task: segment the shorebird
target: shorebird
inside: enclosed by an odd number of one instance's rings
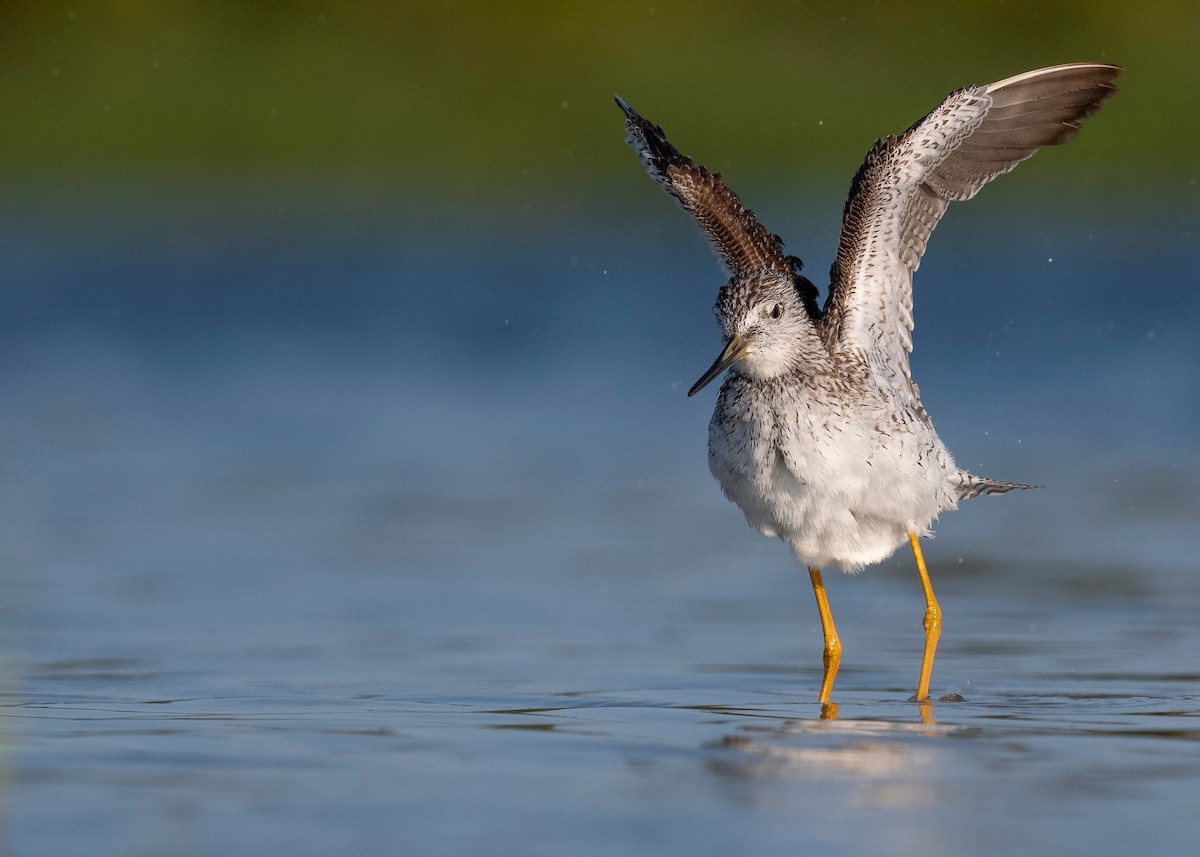
[[[690,160],[669,142],[662,131],[615,96],[626,117],[627,140],[653,177],[696,219],[731,275],[714,304],[725,342],[722,352],[687,393],[691,396],[726,372],[709,427],[709,466],[727,498],[739,506],[751,528],[788,543],[797,562],[808,569],[824,634],[823,673],[819,701],[827,704],[843,651],[830,610],[820,568],[831,565],[851,573],[886,558],[907,541],[912,549],[926,604],[924,649],[915,700],[926,702],[942,617],[918,543],[942,511],[955,509],[959,501],[1033,486],[984,478],[958,468],[934,428],[911,375],[912,281],[931,233],[951,201],[970,199],[987,183],[1033,155],[1040,147],[1065,143],[1117,88],[1112,83],[1123,69],[1114,65],[1079,63],[1034,70],[993,83],[959,89],[902,134],[876,141],[852,181],[825,302],[818,307],[818,288],[800,273],[801,260],[784,252],[782,239],[768,231],[719,176]]]

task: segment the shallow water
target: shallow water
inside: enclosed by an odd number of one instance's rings
[[[720,275],[690,231],[566,222],[541,231],[478,224],[465,246],[420,223],[288,221],[268,231],[204,222],[6,224],[9,289],[2,306],[4,581],[4,831],[11,853],[797,854],[1184,853],[1194,848],[1200,792],[1200,508],[1198,295],[1187,222],[1175,216],[1130,229],[1090,212],[1043,224],[993,208],[994,221],[948,220],[918,278],[915,372],[942,435],[963,465],[993,477],[1043,483],[1041,491],[977,501],[944,518],[925,553],[946,616],[932,693],[963,700],[910,703],[920,658],[922,600],[910,559],[900,555],[858,576],[826,575],[845,650],[831,713],[818,705],[821,635],[807,582],[780,544],[754,535],[722,496],[703,465],[709,398],[682,395],[718,345],[708,308]],[[982,222],[997,243],[967,256]]]

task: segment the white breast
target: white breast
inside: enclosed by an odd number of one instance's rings
[[[813,567],[836,566],[851,572],[885,558],[906,541],[909,530],[925,535],[940,511],[956,506],[956,498],[947,477],[957,469],[927,420],[914,415],[898,418],[895,410],[869,399],[852,406],[822,399],[803,388],[767,389],[741,378],[731,377],[723,387],[710,427],[709,464],[727,497],[741,508],[749,524],[764,534],[787,541],[799,563]]]

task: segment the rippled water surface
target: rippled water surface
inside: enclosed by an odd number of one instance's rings
[[[279,220],[268,227],[166,219],[123,227],[97,221],[7,224],[0,352],[3,383],[3,825],[11,854],[807,854],[1190,854],[1200,833],[1200,510],[1198,294],[1187,217],[1129,226],[1086,211],[1042,223],[1003,207],[943,225],[918,280],[915,372],[943,437],[964,466],[992,477],[1042,483],[1041,491],[979,500],[944,518],[925,552],[946,619],[929,706],[913,704],[924,602],[908,556],[855,576],[826,575],[845,651],[831,709],[818,706],[821,635],[807,580],[781,545],[750,532],[705,471],[704,442],[711,395],[683,396],[720,344],[708,311],[720,274],[689,231],[565,222],[543,229],[354,221]],[[968,252],[985,223],[994,243]]]

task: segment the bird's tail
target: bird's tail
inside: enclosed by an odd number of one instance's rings
[[[995,480],[968,473],[960,470],[956,475],[955,479],[957,495],[960,500],[973,499],[981,495],[990,494],[1000,494],[1019,489],[1032,489],[1040,486],[1021,483],[1014,483]]]

